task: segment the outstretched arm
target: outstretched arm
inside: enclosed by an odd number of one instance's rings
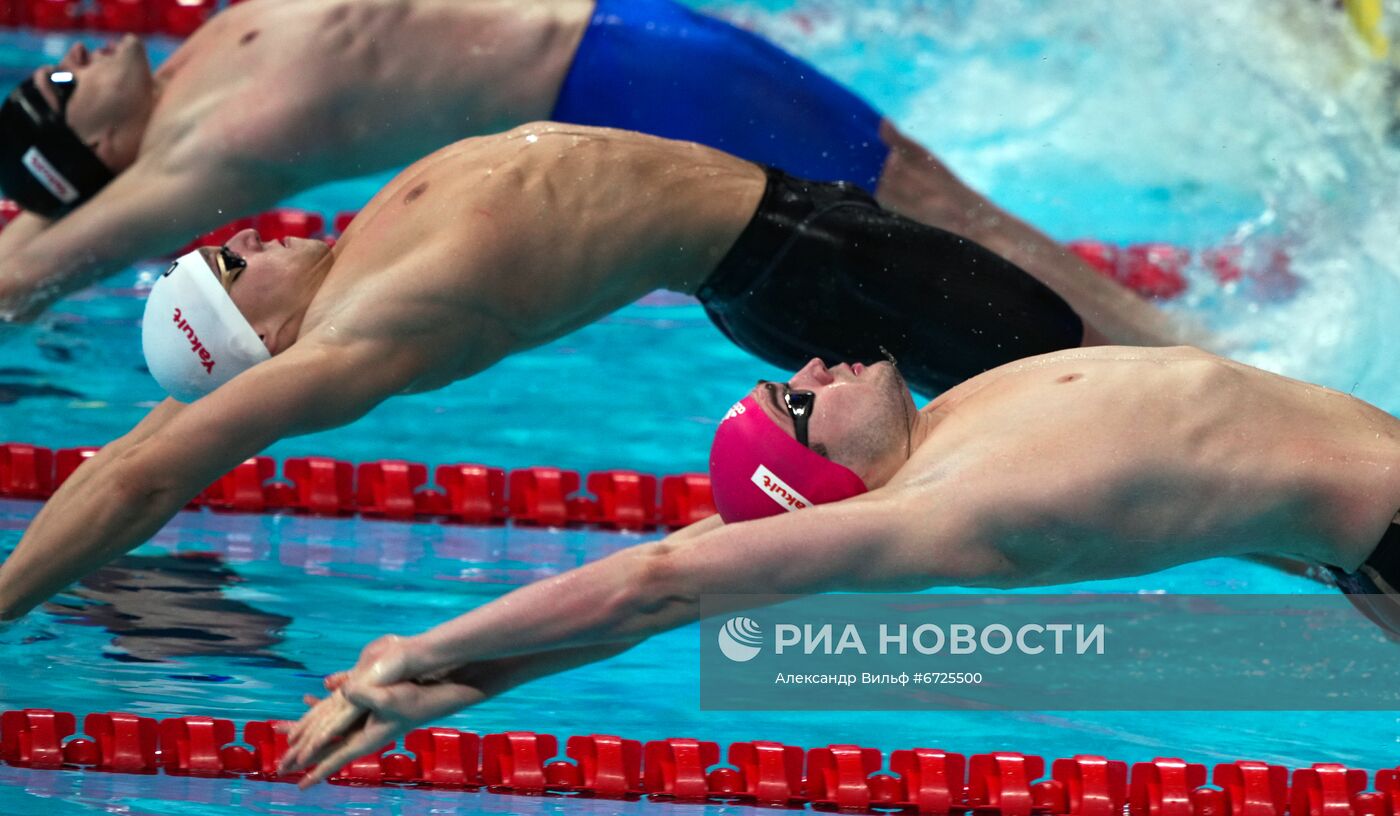
[[[0,239],[0,321],[27,321],[36,317],[56,301],[142,259],[173,252],[193,238],[262,203],[249,180],[252,174],[235,172],[233,167],[215,160],[181,161],[147,156],[120,175],[90,201],[60,219],[51,222],[26,213],[8,226]]]
[[[286,771],[317,765],[304,786],[325,778],[351,759],[420,725],[536,678],[612,656],[650,635],[707,617],[762,603],[765,596],[843,590],[886,591],[968,582],[995,568],[981,544],[977,512],[960,511],[957,501],[920,491],[918,501],[949,509],[936,519],[910,510],[898,492],[878,491],[857,499],[752,522],[711,528],[697,535],[678,534],[659,542],[637,546],[557,577],[531,584],[414,638],[385,638],[370,645],[355,670],[335,677],[335,694],[320,703],[291,729]]]
[[[689,538],[679,535],[628,549],[556,577],[531,584],[407,641],[410,676],[432,674],[471,662],[565,648],[634,641],[729,609],[732,599],[720,600],[716,596],[813,593],[841,589],[881,589],[910,583],[910,574],[889,565],[894,553],[903,548],[896,514],[889,509],[894,502],[871,494],[861,499],[742,524],[726,525]],[[934,571],[923,571],[913,582],[923,586],[935,582]]]
[[[52,224],[51,220],[26,211],[21,213],[11,221],[0,229],[0,262],[18,253],[21,249]]]
[[[987,548],[980,547],[979,514],[957,496],[936,496],[931,489],[919,489],[916,500],[900,489],[883,488],[856,499],[740,524],[726,525],[687,539],[672,538],[634,547],[562,575],[527,586],[410,640],[411,676],[422,676],[479,660],[582,646],[633,641],[739,607],[731,595],[811,594],[829,591],[887,591],[961,582],[979,577],[988,570]],[[935,518],[905,506],[914,501],[947,509]]]
[[[280,437],[342,425],[355,419],[388,396],[400,391],[411,371],[406,362],[368,342],[328,346],[304,339],[287,352],[246,372],[203,399],[183,407],[171,401],[159,406],[148,420],[84,466],[49,501],[0,570],[0,621],[17,619],[79,577],[147,540],[213,480]]]

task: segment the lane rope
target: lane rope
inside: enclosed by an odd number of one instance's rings
[[[1133,764],[1087,755],[1050,760],[1048,777],[1044,757],[1005,751],[967,756],[929,747],[883,752],[853,744],[806,749],[767,740],[730,743],[722,761],[719,743],[680,738],[643,742],[607,735],[566,737],[562,756],[555,735],[523,731],[479,735],[445,728],[426,728],[409,732],[400,751],[392,744],[354,761],[329,779],[331,784],[430,788],[504,794],[569,795],[662,802],[716,802],[847,811],[1030,816],[1394,816],[1400,796],[1400,767],[1370,773],[1329,762],[1296,769],[1244,759],[1215,765],[1208,776],[1206,765],[1161,757]],[[275,771],[288,746],[275,721],[248,722],[239,730],[231,720],[195,715],[158,720],[120,712],[87,714],[78,738],[76,715],[44,708],[0,713],[0,761],[21,768],[115,773],[242,778],[266,782],[297,782],[303,774],[281,776]]]
[[[355,516],[400,521],[424,521],[454,524],[581,528],[642,532],[679,529],[715,513],[708,476],[699,472],[658,477],[629,470],[607,470],[588,473],[542,466],[510,470],[478,464],[443,464],[434,469],[434,484],[428,485],[429,466],[404,460],[385,460],[356,464],[323,456],[289,457],[279,465],[272,457],[259,456],[246,460],[201,492],[185,509],[205,508],[224,513],[290,513],[327,517]],[[56,450],[22,443],[4,443],[0,445],[0,498],[46,500],[99,448],[81,447]]]

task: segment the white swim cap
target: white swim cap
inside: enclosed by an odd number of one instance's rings
[[[224,289],[204,255],[196,251],[178,258],[152,288],[145,309],[142,332],[143,351],[148,369],[169,395],[183,402],[191,402],[211,392],[244,371],[271,358],[268,350]]]

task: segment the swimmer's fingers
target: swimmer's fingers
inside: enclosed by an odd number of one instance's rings
[[[343,694],[337,692],[319,703],[291,728],[288,734],[288,751],[280,766],[280,773],[291,773],[304,769],[313,763],[309,760],[318,753],[365,715],[365,710],[346,700]]]
[[[347,700],[344,691],[338,691],[326,700],[330,704],[310,712],[299,725],[299,730],[289,737],[289,751],[283,765],[282,773],[292,773],[321,765],[331,755],[349,744],[356,744],[362,733],[369,728],[371,722],[383,722],[378,718],[374,718],[369,706],[360,701]],[[315,784],[315,780],[307,784]]]
[[[345,684],[350,678],[350,671],[341,671],[329,675],[324,678],[323,685],[327,691],[335,691]]]
[[[366,727],[342,743],[330,745],[311,758],[307,765],[314,766],[314,770],[298,782],[298,787],[304,790],[324,780],[358,757],[371,753],[377,748],[394,739],[393,726],[382,721],[371,718]]]
[[[450,683],[430,685],[401,683],[386,687],[366,684],[352,684],[337,692],[336,696],[345,695],[358,711],[370,712],[342,743],[333,738],[309,752],[301,762],[301,767],[315,767],[315,771],[298,783],[304,789],[324,780],[351,761],[392,743],[413,729],[483,700],[485,695],[474,687]]]
[[[323,755],[326,749],[340,738],[359,720],[366,716],[364,711],[346,702],[337,695],[327,701],[328,705],[322,706],[310,713],[294,744],[289,736],[289,752],[284,763],[287,773],[303,770],[313,765],[315,756]]]

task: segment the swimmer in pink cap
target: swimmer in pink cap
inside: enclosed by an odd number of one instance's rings
[[[887,362],[868,367],[859,363],[828,368],[815,359],[786,383],[762,381],[727,413],[717,430],[711,449],[710,468],[715,505],[725,523],[747,521],[858,496],[888,479],[892,462],[886,454],[902,445],[907,458],[917,411],[897,369]],[[823,419],[821,435],[828,442],[813,441],[811,425],[819,410]],[[818,408],[817,391],[826,394]],[[852,410],[858,400],[861,410]]]
[[[364,649],[356,666],[327,679],[329,694],[291,729],[283,770],[313,769],[301,784],[315,784],[351,760],[414,729],[537,678],[615,655],[646,637],[693,621],[769,602],[773,596],[840,591],[909,591],[937,586],[1008,588],[1134,576],[1206,558],[1285,554],[1328,565],[1359,610],[1393,633],[1400,629],[1400,419],[1346,394],[1282,377],[1188,348],[1095,347],[1041,355],[995,368],[946,392],[919,411],[892,364],[826,366],[814,359],[784,383],[761,383],[734,406],[717,430],[711,456],[714,496],[721,515],[508,594],[419,635],[382,637]]]

